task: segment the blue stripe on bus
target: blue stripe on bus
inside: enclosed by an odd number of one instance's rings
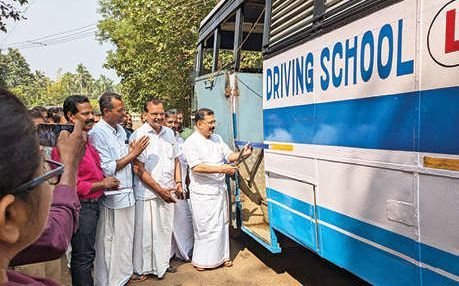
[[[420,261],[458,276],[459,258],[458,256],[430,246],[423,244],[419,244],[418,242],[406,237],[379,227],[353,218],[323,207],[317,206],[318,219],[361,237],[406,255],[411,258]],[[308,216],[312,216],[313,205],[307,203],[281,193],[275,190],[268,188],[267,193],[268,198],[278,202]],[[321,245],[318,247],[324,252],[324,233],[319,234]],[[268,202],[270,209],[282,208],[275,204]],[[294,229],[301,228],[301,225],[292,225],[289,229]],[[282,217],[277,218],[280,225],[285,224]],[[419,258],[419,251],[422,251],[422,259]],[[276,219],[270,213],[270,220]],[[294,239],[301,242],[301,238],[296,237]],[[319,229],[326,226],[320,225]],[[292,212],[292,215],[299,216]]]
[[[372,241],[406,255],[414,259],[419,261],[419,246],[417,242],[409,238],[362,221],[353,218],[328,209],[323,207],[317,207],[318,211],[318,219],[336,226],[344,230],[352,233],[369,240]]]
[[[316,223],[302,216],[300,216],[280,206],[271,203],[269,205],[270,221],[271,227],[292,239],[300,244],[305,246],[317,252],[317,246],[315,233]]]
[[[453,280],[439,274],[428,269],[422,268],[421,267],[421,272],[423,284],[421,285],[425,285],[428,286],[432,285],[437,286],[435,285],[444,286],[458,286],[459,282]]]
[[[312,205],[302,201],[289,196],[287,196],[281,193],[269,188],[267,188],[267,197],[282,204],[303,214],[312,218],[314,218],[314,208]]]
[[[422,261],[427,264],[434,267],[443,269],[459,277],[459,256],[447,252],[439,251],[435,248],[429,245],[421,244],[421,251]],[[445,264],[450,267],[444,268],[444,267]]]
[[[459,120],[459,87],[446,88],[356,99],[278,108],[264,110],[264,140],[282,142],[353,147],[363,148],[455,154],[459,154],[459,134],[457,124]]]
[[[318,219],[336,226],[366,239],[370,240],[404,254],[416,260],[419,260],[419,250],[417,242],[409,238],[370,224],[361,221],[353,218],[328,209],[323,207],[317,206]],[[272,199],[293,209],[309,216],[313,216],[313,211],[314,207],[308,203],[302,201],[278,192],[272,189],[268,189],[267,197]]]
[[[359,276],[373,285],[408,286],[416,286],[421,285],[419,268],[415,265],[397,256],[372,246],[326,226],[319,224],[321,256],[339,266]]]
[[[264,149],[269,149],[269,144],[267,144],[256,142],[251,142],[236,140],[235,143],[238,147],[243,147],[245,144],[250,143],[250,144],[253,148]]]

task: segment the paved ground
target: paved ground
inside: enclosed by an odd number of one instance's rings
[[[201,272],[195,271],[190,263],[173,263],[178,268],[178,272],[173,274],[167,274],[165,279],[160,281],[154,278],[142,282],[129,285],[147,286],[151,285],[164,286],[224,286],[235,285],[254,286],[303,285],[314,286],[318,285],[323,286],[344,286],[351,285],[355,286],[364,285],[368,285],[363,281],[349,273],[323,260],[319,257],[308,251],[304,248],[297,245],[293,245],[288,248],[284,248],[282,254],[274,255],[245,235],[241,235],[241,237],[237,240],[232,239],[231,243],[232,247],[232,257],[234,261],[234,266],[230,268],[221,268],[210,271]]]

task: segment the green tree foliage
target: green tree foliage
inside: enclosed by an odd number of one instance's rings
[[[28,3],[28,0],[14,0],[6,1],[0,0],[0,31],[5,32],[7,32],[6,25],[5,21],[8,19],[12,19],[16,21],[23,19],[22,12],[19,8],[19,7],[24,5]]]
[[[121,90],[129,106],[139,111],[145,99],[149,97],[161,98],[166,101],[169,107],[177,107],[184,110],[189,110],[192,87],[191,80],[192,80],[199,23],[207,15],[217,2],[216,0],[118,0],[100,0],[100,13],[104,19],[99,22],[100,37],[101,41],[109,41],[115,45],[116,49],[107,54],[106,67],[115,69],[121,78]]]
[[[19,52],[17,49],[9,49],[7,54],[4,55],[4,61],[7,65],[5,72],[6,76],[4,80],[6,86],[11,86],[26,85],[30,84],[33,80],[33,76],[30,69],[29,65],[26,60]]]
[[[0,85],[6,87],[19,96],[24,103],[30,107],[38,105],[52,106],[57,105],[61,105],[67,96],[74,94],[82,94],[88,96],[92,101],[96,101],[101,94],[106,91],[116,91],[117,89],[113,81],[102,75],[96,80],[82,63],[78,65],[74,73],[70,72],[66,72],[59,76],[55,81],[49,78],[43,72],[39,71],[32,72],[27,62],[17,49],[10,49],[5,53],[0,53]],[[95,109],[99,108],[94,104]]]

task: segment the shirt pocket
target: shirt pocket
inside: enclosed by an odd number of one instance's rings
[[[163,146],[163,172],[167,177],[172,178],[174,177],[175,162],[173,145],[169,143],[164,143]]]

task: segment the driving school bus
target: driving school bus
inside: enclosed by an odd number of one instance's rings
[[[217,131],[231,147],[240,148],[249,141],[254,148],[254,154],[240,165],[238,179],[230,184],[234,207],[243,231],[275,254],[282,251],[281,237],[288,237],[324,258],[375,285],[459,285],[459,0],[412,0],[396,1],[384,0],[222,0],[201,23],[197,48],[194,108],[207,107],[216,111]],[[249,67],[245,64],[249,58],[261,65]]]

